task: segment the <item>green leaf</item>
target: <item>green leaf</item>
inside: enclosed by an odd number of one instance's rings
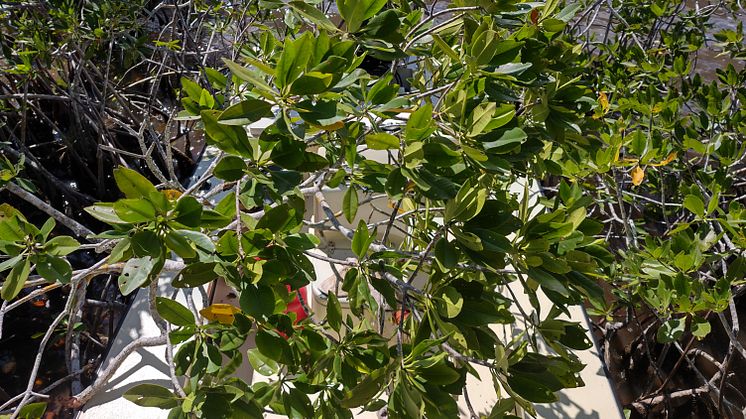
[[[143,223],[151,221],[156,218],[156,210],[152,203],[143,199],[122,199],[114,203],[114,210],[117,216],[124,221],[131,223]]]
[[[541,25],[544,30],[548,32],[553,33],[561,32],[566,26],[566,22],[558,19],[550,18],[542,21]]]
[[[174,220],[182,225],[195,228],[200,226],[203,208],[197,199],[190,196],[182,196],[177,203],[174,210],[175,216]]]
[[[528,276],[536,281],[544,288],[558,293],[563,296],[567,297],[570,295],[568,290],[563,283],[559,281],[556,277],[547,271],[540,268],[529,268],[528,272]]]
[[[337,31],[337,28],[331,20],[320,10],[304,1],[291,1],[287,4],[312,23],[329,32],[333,32]]]
[[[127,222],[123,220],[116,214],[114,209],[113,204],[103,203],[98,203],[98,204],[84,208],[85,211],[93,217],[100,221],[104,222],[108,224],[123,224]]]
[[[15,256],[6,260],[1,263],[0,264],[0,272],[4,272],[6,270],[11,268],[21,261],[21,260],[24,256],[23,254],[19,254]]]
[[[118,279],[118,283],[120,290],[123,295],[128,295],[146,283],[155,265],[155,262],[152,257],[148,256],[146,257],[130,259],[125,265],[121,274]]]
[[[187,266],[180,272],[178,277],[172,282],[172,285],[177,288],[191,288],[200,286],[206,284],[212,280],[216,279],[217,275],[214,270],[215,268],[215,263],[196,262]]]
[[[278,233],[292,229],[296,225],[297,225],[294,214],[294,210],[286,204],[282,204],[267,210],[257,224],[255,229],[267,229],[274,233]]]
[[[30,403],[22,407],[18,412],[17,419],[41,419],[46,411],[47,407],[47,402],[37,402],[35,403]]]
[[[46,242],[43,248],[44,252],[54,256],[64,256],[69,254],[75,251],[80,247],[80,243],[72,237],[68,236],[57,236]]]
[[[127,390],[123,395],[124,398],[140,406],[147,407],[155,407],[163,409],[169,409],[178,406],[178,400],[170,390],[162,386],[151,384],[138,384]]]
[[[242,80],[250,83],[259,89],[264,92],[265,96],[270,96],[275,92],[272,88],[262,77],[255,72],[233,61],[223,58],[226,65],[231,71],[233,75]]]
[[[309,250],[314,248],[320,244],[320,240],[318,236],[314,234],[306,233],[299,233],[295,234],[286,236],[283,240],[289,248],[293,248],[299,250]]]
[[[343,212],[345,217],[349,222],[353,222],[357,213],[358,209],[358,197],[356,189],[354,185],[350,185],[345,192],[343,199]]]
[[[166,246],[173,251],[179,256],[183,258],[192,258],[196,256],[196,251],[191,245],[190,241],[185,238],[177,231],[171,230],[164,237]]]
[[[447,270],[452,269],[456,266],[458,262],[459,256],[455,247],[445,238],[440,238],[436,244],[434,250],[434,255],[437,261],[441,267]]]
[[[261,329],[257,331],[255,339],[257,347],[261,353],[270,359],[280,362],[282,361],[284,349],[289,346],[283,337],[279,336],[276,332]]]
[[[487,126],[486,129],[490,130],[494,130],[499,128],[505,125],[511,121],[514,117],[516,112],[516,107],[512,104],[501,104],[496,110],[494,116],[493,114],[492,119]]]
[[[156,297],[156,309],[163,319],[177,326],[191,326],[195,324],[195,318],[192,312],[186,307],[174,300],[162,297]]]
[[[401,23],[397,11],[389,9],[374,16],[371,20],[367,22],[364,28],[362,28],[361,33],[367,38],[381,40],[396,44],[400,43],[404,40],[399,30]]]
[[[513,375],[508,377],[508,383],[513,391],[525,399],[535,403],[551,403],[556,401],[559,399],[550,388],[540,382],[521,375]]]
[[[481,103],[475,107],[469,117],[468,124],[470,128],[468,135],[473,137],[482,133],[491,122],[496,109],[496,104],[493,102],[484,102],[486,103]]]
[[[533,63],[508,63],[499,66],[495,70],[493,74],[500,75],[509,75],[514,74],[521,73],[531,67]]]
[[[66,259],[60,257],[49,255],[40,255],[36,264],[36,272],[44,278],[51,282],[56,282],[58,281],[65,284],[70,282],[72,275],[72,269],[69,263]]]
[[[258,348],[255,348],[248,350],[247,355],[248,359],[254,370],[262,375],[266,376],[270,376],[277,373],[280,368],[277,362],[264,355],[260,352]]]
[[[279,89],[283,89],[297,79],[300,74],[304,71],[313,50],[313,41],[311,32],[304,32],[303,35],[295,39],[288,37],[285,38],[284,47],[276,66],[275,73],[275,83]]]
[[[323,127],[333,126],[335,124],[340,123],[345,119],[344,115],[338,115],[337,110],[337,102],[328,100],[319,100],[312,102],[307,100],[297,104],[295,108],[301,118],[309,123]]]
[[[379,150],[398,149],[400,146],[400,142],[398,138],[390,134],[381,132],[381,133],[368,134],[365,138],[366,143],[369,148],[375,150]]]
[[[503,235],[492,230],[477,228],[471,228],[468,230],[480,238],[484,250],[492,252],[507,253],[511,251],[512,247],[510,241]]]
[[[28,257],[14,266],[4,280],[0,294],[3,300],[9,301],[15,298],[21,291],[29,275],[30,267],[30,261]]]
[[[455,198],[446,202],[444,216],[446,223],[453,220],[466,221],[476,216],[482,209],[487,197],[487,190],[478,185],[473,185],[471,181],[466,181],[459,190]]]
[[[706,319],[699,316],[693,316],[691,324],[691,332],[693,336],[700,340],[706,337],[711,331],[711,324]]]
[[[451,227],[451,231],[455,237],[458,242],[467,248],[475,251],[479,251],[483,250],[483,245],[480,238],[476,235],[470,232],[464,231],[456,226]]]
[[[684,333],[686,329],[686,318],[674,318],[662,323],[657,332],[656,337],[658,342],[663,343],[670,343],[679,339]]]
[[[200,114],[207,137],[208,141],[227,153],[241,156],[249,158],[253,157],[253,152],[250,148],[250,143],[245,128],[241,126],[236,126],[223,124],[218,121],[219,116],[217,111],[203,110]]]
[[[407,121],[406,127],[404,131],[404,135],[406,139],[415,141],[424,139],[431,134],[435,130],[432,126],[432,104],[428,103],[419,108],[414,112],[412,113]]]
[[[143,176],[131,169],[123,167],[119,167],[114,170],[114,177],[118,187],[124,193],[127,198],[143,198],[147,199],[151,192],[157,192],[155,186]]]
[[[27,235],[22,226],[23,221],[17,217],[12,217],[2,218],[2,213],[0,213],[0,237],[4,240],[10,241],[17,242],[23,241]]]
[[[275,307],[275,294],[271,288],[265,285],[247,285],[241,292],[239,302],[241,310],[246,314],[255,318],[265,318],[270,316],[274,313]]]
[[[554,17],[565,22],[569,22],[575,16],[577,12],[583,6],[579,3],[573,3],[568,5],[558,13]]]
[[[484,149],[492,153],[507,153],[511,151],[516,147],[526,141],[528,135],[520,128],[514,128],[507,131],[497,140],[483,143]]]
[[[160,257],[163,251],[163,243],[156,233],[150,230],[143,230],[134,234],[130,239],[130,247],[136,257],[152,256],[152,257],[156,258]]]
[[[119,239],[114,247],[111,251],[107,263],[111,264],[113,263],[117,263],[125,259],[128,253],[131,249],[131,239],[128,237],[124,237],[126,238]]]
[[[45,242],[47,240],[49,235],[55,227],[56,223],[54,219],[54,218],[49,217],[47,220],[40,229],[40,233],[42,237],[42,238]]]
[[[445,305],[445,314],[447,318],[452,318],[456,317],[460,313],[464,303],[463,297],[461,295],[455,288],[449,286],[444,288],[443,293],[441,296]]]
[[[419,376],[429,384],[434,385],[447,385],[453,383],[458,380],[462,375],[447,365],[443,362],[440,362],[428,367],[417,370]]]
[[[308,95],[322,93],[330,88],[333,78],[332,74],[317,72],[307,72],[294,81],[291,86],[290,93],[296,95]]]
[[[366,254],[369,247],[373,240],[373,238],[371,237],[367,228],[367,224],[362,220],[360,220],[357,228],[354,234],[352,241],[352,249],[354,253],[359,257],[357,258],[362,258]]]
[[[363,380],[358,383],[355,387],[345,393],[345,398],[340,402],[341,406],[348,409],[361,406],[371,401],[373,397],[381,391],[386,376],[385,369],[377,369],[370,374],[364,376]]]
[[[327,320],[329,324],[335,331],[339,332],[341,327],[342,321],[342,313],[340,304],[336,295],[334,292],[328,293],[327,310]]]
[[[273,117],[272,109],[272,104],[259,99],[253,99],[244,100],[229,107],[222,112],[218,118],[218,123],[225,125],[234,125],[241,126],[248,125],[259,120],[263,117]]]
[[[346,23],[348,32],[353,33],[358,31],[364,21],[376,15],[387,2],[387,0],[336,0],[337,8],[340,14]]]
[[[690,194],[685,197],[683,201],[684,207],[696,215],[700,218],[704,218],[705,214],[705,210],[703,201],[698,196]]]

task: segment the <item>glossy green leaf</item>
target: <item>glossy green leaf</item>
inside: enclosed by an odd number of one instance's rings
[[[248,315],[255,318],[264,318],[273,314],[275,309],[275,295],[272,289],[265,285],[247,285],[242,291],[240,295],[240,306],[243,312]]]
[[[705,214],[705,209],[703,201],[698,196],[689,194],[685,197],[683,201],[684,207],[696,215],[700,218],[703,218]]]
[[[686,330],[686,318],[673,318],[662,323],[656,334],[657,341],[661,343],[670,343],[679,339],[683,335]]]
[[[186,307],[174,300],[163,297],[156,297],[156,308],[160,316],[165,320],[177,326],[191,326],[195,324],[195,318],[192,312]]]
[[[201,222],[203,206],[196,199],[190,196],[184,196],[179,199],[174,210],[174,220],[183,225],[189,227],[199,227]]]
[[[69,263],[66,259],[57,256],[47,255],[41,255],[36,262],[36,272],[50,282],[60,282],[64,284],[69,283],[72,277],[72,269]]]
[[[295,80],[292,84],[290,91],[291,94],[300,95],[309,95],[321,93],[327,90],[331,87],[331,83],[334,75],[325,73],[311,71],[304,74]]]
[[[297,79],[300,74],[305,70],[308,61],[311,55],[313,41],[310,32],[306,32],[295,40],[290,37],[285,38],[284,48],[279,58],[275,71],[275,82],[278,88],[283,89]]]
[[[234,125],[241,126],[250,124],[264,117],[273,117],[272,109],[272,104],[259,99],[247,99],[230,106],[219,115],[217,119],[220,124],[227,125]]]
[[[152,203],[146,200],[140,199],[122,199],[114,203],[114,211],[119,218],[124,221],[130,223],[145,223],[154,220],[156,217],[156,210]]]
[[[287,4],[310,21],[327,31],[332,32],[336,31],[337,29],[333,22],[320,10],[312,5],[307,3],[304,1],[291,1]]]
[[[114,178],[120,190],[124,193],[127,198],[135,199],[140,198],[147,198],[151,192],[157,192],[155,186],[143,176],[135,171],[124,167],[119,167],[114,170]]]
[[[47,241],[43,247],[44,252],[56,256],[65,256],[75,251],[80,247],[80,243],[72,237],[68,236],[58,236]]]
[[[341,327],[342,321],[342,312],[340,304],[336,295],[332,292],[328,294],[327,307],[327,320],[329,324],[335,331],[339,332]]]
[[[29,403],[24,406],[18,410],[18,419],[41,419],[44,415],[47,409],[47,402],[36,402],[34,403]]]
[[[9,301],[15,298],[21,291],[29,275],[30,269],[30,259],[25,258],[14,266],[4,280],[0,294],[3,300]]]
[[[172,284],[175,288],[197,287],[208,283],[216,278],[215,267],[214,263],[197,262],[187,265],[174,280]]]
[[[148,256],[146,257],[130,259],[125,265],[118,279],[118,282],[120,290],[123,295],[128,295],[146,283],[150,276],[155,265],[155,262],[152,257]]]
[[[400,142],[398,138],[390,134],[381,132],[382,133],[375,133],[367,135],[365,138],[366,143],[369,148],[375,150],[379,150],[398,149],[400,146]]]
[[[113,205],[101,203],[84,208],[87,213],[98,220],[110,224],[123,224],[127,222],[123,220],[116,214]]]
[[[253,369],[262,375],[267,376],[271,376],[275,374],[279,371],[279,366],[277,362],[270,358],[262,354],[262,352],[257,348],[253,348],[248,351],[247,354],[248,359]]]
[[[350,185],[345,192],[343,199],[343,213],[345,217],[349,222],[353,222],[357,213],[358,209],[358,198],[357,191],[354,185]]]
[[[168,389],[158,385],[145,383],[147,384],[139,384],[132,387],[125,391],[123,395],[124,398],[140,406],[147,407],[155,407],[163,409],[169,409],[178,406],[178,400],[174,394]]]
[[[347,26],[347,31],[353,33],[358,31],[364,21],[374,16],[387,2],[386,0],[337,0],[336,4],[340,14],[344,20]]]
[[[362,257],[366,254],[368,249],[374,238],[370,236],[366,223],[362,220],[360,220],[357,228],[354,234],[352,241],[352,250],[358,257]]]
[[[183,258],[192,258],[196,256],[196,253],[189,240],[183,236],[180,232],[172,230],[165,235],[164,239],[166,246],[179,256]]]
[[[458,220],[459,221],[466,221],[476,216],[482,209],[487,197],[487,190],[478,185],[474,185],[470,182],[465,182],[459,190],[456,196],[453,200],[449,200],[446,204],[444,216],[446,221]]]

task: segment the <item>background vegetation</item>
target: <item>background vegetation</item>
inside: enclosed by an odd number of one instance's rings
[[[126,395],[136,403],[170,409],[172,417],[252,417],[270,411],[295,417],[350,417],[355,411],[386,409],[390,417],[457,416],[456,398],[466,396],[465,378],[478,365],[489,367],[499,400],[488,417],[507,418],[556,399],[557,390],[583,385],[575,351],[590,347],[580,325],[558,318],[569,306],[583,304],[594,317],[594,330],[624,406],[635,416],[741,417],[746,402],[739,374],[746,360],[738,323],[745,270],[743,225],[744,93],[742,7],[736,0],[707,3],[611,1],[526,3],[515,1],[323,1],[173,2],[80,1],[8,2],[0,4],[0,127],[3,204],[0,210],[0,272],[4,273],[0,319],[48,294],[50,302],[30,368],[1,406],[13,417],[38,417],[46,410],[64,415],[86,403],[108,379],[118,363],[94,376],[98,356],[113,331],[87,319],[102,303],[111,319],[137,288],[150,287],[151,310],[164,334],[135,340],[130,348],[166,344],[173,386],[169,389],[143,384]],[[316,279],[311,257],[347,268],[337,281],[352,314],[345,316],[333,292],[323,322],[285,312],[297,289]],[[215,305],[202,312],[155,295],[156,278],[163,272],[177,272],[175,287],[198,287],[221,277],[238,291],[240,305],[221,317]],[[307,228],[346,235],[355,258],[335,259],[314,252],[320,241]],[[241,361],[276,379],[268,383],[246,383],[230,376]],[[41,369],[59,339],[65,371]],[[357,210],[370,202],[385,216],[382,223],[358,218]],[[527,326],[508,341],[489,328],[498,324]],[[325,196],[338,187],[345,191],[342,208],[329,208]],[[272,121],[259,136],[245,128],[265,116]],[[395,331],[384,333],[381,320],[398,312]],[[238,347],[252,334],[258,347],[244,354]],[[517,306],[516,292],[529,294],[530,306]],[[527,186],[521,195],[510,191],[518,180]],[[322,217],[309,210],[313,201],[321,203]],[[541,192],[538,200],[531,200],[531,181]],[[384,161],[373,160],[368,150],[385,153]],[[542,294],[551,301],[551,310],[537,302]]]

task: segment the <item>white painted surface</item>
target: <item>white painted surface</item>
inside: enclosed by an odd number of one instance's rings
[[[169,410],[141,407],[121,397],[123,393],[133,386],[144,383],[159,384],[171,388],[168,365],[166,364],[165,345],[146,348],[142,348],[131,354],[118,369],[110,381],[101,392],[95,395],[79,414],[78,419],[118,419],[143,418],[154,419],[167,418]],[[105,369],[112,357],[117,355],[130,342],[142,336],[159,336],[160,332],[151,315],[148,306],[148,289],[140,289],[137,294],[124,320],[105,360],[100,369]],[[170,286],[171,278],[164,276],[159,283],[159,295],[171,297],[186,305],[185,289],[176,290]],[[204,289],[191,289],[194,303],[198,310],[203,307],[203,300],[207,298]]]

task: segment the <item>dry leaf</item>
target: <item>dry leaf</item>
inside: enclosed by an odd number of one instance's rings
[[[210,321],[218,321],[219,323],[228,325],[233,323],[234,319],[234,315],[241,310],[231,304],[214,304],[200,310],[201,315]]]
[[[645,174],[644,169],[643,169],[638,165],[633,168],[630,174],[631,174],[632,180],[633,185],[638,186],[641,184],[644,178]]]

